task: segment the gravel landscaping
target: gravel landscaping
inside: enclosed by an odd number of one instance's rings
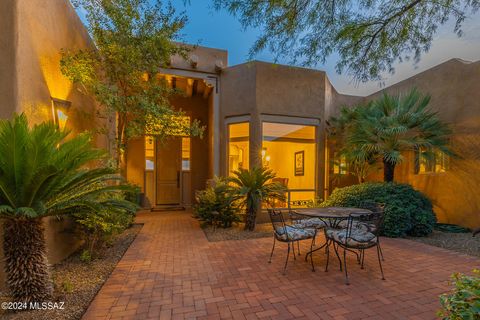
[[[451,233],[434,230],[432,234],[426,237],[409,237],[409,239],[420,242],[430,245],[439,247],[463,253],[474,256],[480,256],[480,235],[475,236],[477,237],[472,237],[472,233]]]
[[[471,233],[454,233],[435,230],[431,235],[424,237],[408,237],[408,239],[426,244],[443,248],[475,256],[480,256],[480,234],[473,238]],[[233,240],[240,240],[270,237],[272,236],[272,227],[270,223],[257,224],[255,230],[256,231],[243,231],[244,223],[234,225],[232,228],[222,229],[224,228],[214,228],[210,226],[203,227],[203,229],[207,238],[210,242]]]
[[[117,236],[111,244],[105,251],[101,259],[96,259],[88,263],[80,261],[80,251],[74,254],[62,262],[52,267],[52,276],[54,280],[55,290],[54,297],[51,302],[64,302],[64,309],[31,311],[15,313],[0,311],[0,318],[7,320],[33,320],[80,319],[99,290],[102,286],[137,235],[143,226],[139,224],[134,224],[133,226]],[[0,296],[0,302],[9,301],[8,297]]]

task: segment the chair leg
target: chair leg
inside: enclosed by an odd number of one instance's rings
[[[327,259],[325,268],[325,272],[328,272],[329,260],[329,254],[330,240],[327,239],[326,250]]]
[[[380,254],[382,261],[386,261],[384,259],[383,252],[380,245],[380,241],[378,238],[378,245],[380,252]]]
[[[301,255],[300,250],[300,244],[299,246],[300,241],[297,241],[297,245],[298,253],[299,257]]]
[[[377,244],[377,255],[380,268],[382,276],[382,280],[385,280],[383,269],[381,261],[380,254],[381,250],[379,246]]]
[[[276,239],[274,235],[274,240],[271,252],[270,258],[268,262],[268,263],[272,263],[271,262],[273,255],[274,252]]]
[[[349,281],[347,268],[346,255],[347,250],[344,247],[343,257],[344,261],[344,265],[346,285],[349,285]]]
[[[296,260],[295,246],[295,242],[292,242],[292,248],[294,260]]]
[[[342,263],[341,259],[339,255],[337,246],[335,242],[333,242],[333,246],[334,246],[335,253],[338,259],[340,267],[340,271],[342,271]]]
[[[361,269],[364,269],[364,263],[365,251],[363,248],[361,251]]]
[[[314,253],[310,254],[311,265],[312,267],[312,272],[316,272],[315,271],[313,260],[313,254]],[[310,248],[310,251],[313,251],[313,247],[315,236],[312,240]]]
[[[284,275],[286,274],[286,270],[288,262],[290,251],[290,242],[288,242],[288,248],[287,255],[284,267],[283,273]]]

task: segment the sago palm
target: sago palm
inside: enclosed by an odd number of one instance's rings
[[[246,210],[246,217],[245,230],[253,231],[255,227],[257,212],[259,209],[262,201],[266,201],[275,199],[284,200],[285,187],[281,183],[272,182],[272,180],[276,175],[272,170],[265,168],[255,167],[249,170],[241,169],[234,171],[230,181],[234,187],[236,195],[240,198],[243,199]]]
[[[427,158],[432,157],[436,150],[449,155],[454,155],[448,146],[450,136],[452,132],[449,126],[438,118],[437,113],[428,108],[430,96],[421,94],[414,89],[404,95],[389,95],[385,93],[379,98],[366,105],[362,105],[351,108],[343,107],[340,116],[332,119],[335,135],[342,147],[341,151],[351,163],[360,163],[378,159],[383,162],[384,170],[384,181],[390,182],[394,180],[395,167],[404,160],[404,152],[408,151],[423,150],[422,155]]]
[[[117,192],[125,187],[111,181],[120,179],[113,169],[100,167],[94,168],[86,167],[104,156],[104,152],[93,148],[89,136],[84,133],[66,141],[68,132],[57,128],[53,123],[43,123],[29,128],[27,117],[23,115],[17,115],[11,120],[0,120],[0,216],[3,220],[4,232],[4,240],[3,244],[5,260],[6,281],[14,301],[31,302],[45,301],[52,294],[52,285],[47,263],[42,218],[47,216],[68,214],[88,210],[98,210],[121,207],[132,207],[131,203],[106,197],[102,201],[98,201],[99,195]]]

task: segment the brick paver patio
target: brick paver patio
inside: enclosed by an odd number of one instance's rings
[[[286,276],[281,273],[286,251],[283,243],[278,247],[271,265],[267,263],[272,242],[270,238],[236,241],[208,242],[197,221],[188,212],[154,213],[141,213],[137,220],[145,224],[142,230],[88,309],[83,319],[422,319],[434,319],[439,306],[438,295],[449,289],[447,280],[454,271],[467,272],[480,265],[480,259],[402,239],[384,239],[383,244],[386,281],[381,280],[374,249],[368,252],[365,259],[366,269],[362,271],[351,254],[349,263],[351,286],[346,286],[336,258],[331,259],[331,268],[328,273],[324,272],[325,256],[319,252],[315,257],[317,272],[311,272],[309,264],[300,259],[290,262]]]

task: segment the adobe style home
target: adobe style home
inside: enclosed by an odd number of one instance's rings
[[[344,105],[352,105],[368,101],[378,96],[381,92],[366,97],[345,95],[336,91],[325,72],[321,71],[254,61],[232,66],[228,66],[228,52],[218,49],[199,47],[191,51],[189,61],[173,58],[171,68],[159,71],[171,85],[185,93],[170,99],[174,107],[185,111],[189,119],[199,119],[206,127],[204,137],[173,137],[161,143],[149,136],[133,140],[128,144],[126,178],[141,187],[145,197],[145,206],[153,208],[189,208],[194,202],[195,191],[204,188],[208,180],[217,175],[226,176],[235,169],[264,165],[274,170],[280,181],[288,186],[291,206],[303,206],[309,201],[326,198],[337,187],[355,183],[357,179],[348,173],[348,168],[329,146],[325,122]],[[10,118],[13,112],[26,112],[33,121],[52,120],[71,129],[75,133],[104,126],[114,127],[111,119],[99,117],[98,108],[92,98],[83,95],[61,73],[59,68],[60,50],[85,48],[93,45],[81,21],[67,0],[44,1],[41,6],[31,5],[26,1],[2,0],[0,7],[0,118]],[[456,158],[437,157],[434,162],[415,166],[415,154],[406,155],[408,159],[396,169],[396,181],[409,183],[432,199],[439,221],[474,227],[480,226],[480,63],[452,59],[385,89],[388,93],[402,93],[414,87],[432,96],[431,105],[443,120],[451,123],[455,133],[452,138],[452,145],[462,157]],[[68,231],[68,222],[49,219],[47,237],[51,264],[62,258],[75,247],[75,241]],[[99,147],[110,148],[113,135],[97,135],[96,142]],[[381,180],[380,171],[371,175],[370,180]]]

